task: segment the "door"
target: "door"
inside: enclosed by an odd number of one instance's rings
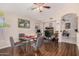
[[[61,25],[62,33],[62,39],[61,40],[62,42],[66,42],[76,44],[77,38],[77,30],[78,32],[77,22],[78,18],[76,14],[70,13],[65,15],[62,17]]]

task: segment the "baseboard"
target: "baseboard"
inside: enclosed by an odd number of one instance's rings
[[[77,43],[65,42],[63,42],[64,43],[75,44],[77,45]],[[59,41],[61,44],[62,42]]]
[[[1,46],[0,49],[4,49],[5,48],[10,47],[10,45],[6,45],[8,46]]]

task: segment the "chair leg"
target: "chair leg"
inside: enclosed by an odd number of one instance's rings
[[[11,54],[13,57],[14,53],[14,48],[12,46],[11,50]]]
[[[11,48],[12,54],[12,56],[14,56],[16,52],[16,48],[14,47]]]
[[[24,46],[20,46],[20,47],[23,52],[23,54],[25,54],[25,50],[26,50]]]
[[[36,57],[37,55],[38,57],[38,50],[40,50],[36,48],[34,52]]]

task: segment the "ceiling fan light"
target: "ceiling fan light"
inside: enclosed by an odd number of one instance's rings
[[[54,19],[52,17],[48,19]]]

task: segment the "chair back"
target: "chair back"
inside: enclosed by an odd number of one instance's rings
[[[20,33],[19,36],[20,37],[24,37],[26,35],[24,33]]]
[[[13,37],[10,37],[11,48],[12,47],[16,46],[15,45],[14,42]]]
[[[37,48],[40,48],[42,45],[44,41],[44,37],[42,36],[41,36],[37,38],[37,40],[36,44]]]

